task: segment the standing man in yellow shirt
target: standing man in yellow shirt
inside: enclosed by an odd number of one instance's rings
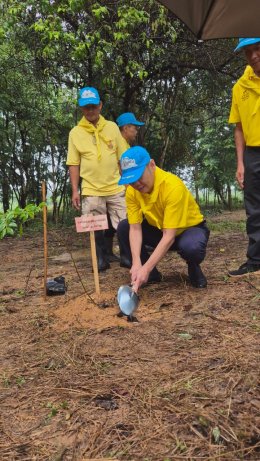
[[[204,260],[209,234],[204,218],[195,200],[180,178],[157,167],[144,147],[137,146],[129,148],[120,158],[121,172],[121,178],[118,184],[128,184],[126,195],[127,212],[128,218],[120,222],[117,231],[119,242],[125,253],[133,263],[130,271],[133,288],[137,292],[140,286],[148,282],[159,282],[162,278],[156,266],[169,250],[176,251],[187,263],[190,283],[197,288],[206,288],[207,280],[200,267],[200,263]],[[145,245],[153,246],[154,250],[149,257],[146,249]]]
[[[115,122],[108,121],[101,115],[102,105],[97,88],[86,87],[80,89],[78,103],[82,110],[83,116],[77,125],[70,131],[69,138],[67,162],[69,168],[72,191],[72,205],[78,210],[82,209],[82,214],[104,214],[108,212],[113,228],[117,229],[118,223],[126,217],[125,198],[125,186],[118,185],[119,175],[118,163],[122,153],[126,150],[124,141]],[[108,254],[112,247],[111,234],[106,239],[104,231],[96,231],[95,236],[99,272],[110,268]],[[81,180],[81,198],[79,191],[80,178]]]
[[[122,113],[116,120],[116,122],[120,130],[121,134],[125,141],[125,145],[126,149],[127,149],[135,143],[137,138],[138,132],[139,127],[143,126],[146,124],[143,122],[141,122],[136,119],[135,115],[131,112],[125,112],[127,113]]]
[[[240,266],[237,270],[229,271],[229,276],[238,277],[253,272],[260,271],[260,38],[240,38],[235,51],[239,51],[243,50],[248,64],[242,76],[236,83],[233,88],[232,102],[229,120],[229,123],[235,123],[236,125],[234,134],[237,158],[237,165],[236,178],[241,188],[244,192],[244,199],[247,218],[247,234],[249,239],[247,253],[247,261]]]

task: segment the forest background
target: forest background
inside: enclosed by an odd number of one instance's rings
[[[196,39],[179,20],[155,0],[98,1],[90,0],[36,0],[32,1],[1,0],[0,7],[0,200],[4,213],[16,203],[23,209],[29,202],[38,205],[42,200],[41,183],[46,180],[54,221],[64,220],[70,212],[70,187],[66,163],[68,132],[82,116],[77,107],[78,89],[86,85],[95,86],[99,91],[104,104],[102,114],[112,121],[123,111],[131,111],[146,124],[140,132],[138,142],[145,146],[160,167],[178,174],[189,181],[198,201],[208,202],[212,195],[216,203],[231,209],[237,199],[235,180],[235,153],[233,137],[233,127],[228,125],[232,86],[243,71],[245,64],[241,56],[234,53],[236,39],[222,39],[201,42]]]

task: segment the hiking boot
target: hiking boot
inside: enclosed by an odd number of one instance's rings
[[[108,257],[106,251],[104,237],[103,231],[95,231],[95,236],[96,252],[98,268],[98,272],[102,272],[105,271],[110,268],[110,263],[109,265]]]
[[[198,264],[189,262],[188,265],[188,273],[190,282],[193,287],[198,288],[206,288],[207,286],[207,280],[201,269],[200,265]]]
[[[106,237],[105,235],[104,239],[106,251],[108,262],[119,262],[120,260],[120,259],[115,253],[114,255],[113,248],[113,236]]]
[[[247,262],[245,263],[243,263],[237,270],[229,271],[228,274],[231,277],[238,277],[259,271],[260,271],[260,264],[251,264]]]
[[[126,255],[121,251],[120,252],[120,267],[122,267],[126,268],[131,269],[132,265],[132,263]]]

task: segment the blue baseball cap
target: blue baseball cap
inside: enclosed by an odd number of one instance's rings
[[[246,46],[252,45],[257,43],[260,42],[260,38],[239,38],[239,41],[237,46],[234,51],[238,51],[242,48]]]
[[[79,96],[78,103],[80,107],[81,107],[92,104],[94,105],[98,105],[100,102],[100,97],[98,92],[97,89],[96,89],[92,87],[85,87],[79,90]]]
[[[145,125],[145,123],[143,122],[138,121],[133,113],[129,112],[128,112],[121,114],[116,120],[117,125],[120,127],[123,127],[121,126],[132,124],[132,125],[141,126]]]
[[[140,146],[134,146],[126,150],[122,155],[120,159],[121,171],[121,177],[118,183],[120,185],[130,184],[135,182],[139,180],[143,174],[146,167],[149,163],[151,159],[150,155],[146,149]]]

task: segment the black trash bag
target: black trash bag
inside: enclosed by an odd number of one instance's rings
[[[65,282],[65,278],[62,276],[58,276],[53,279],[49,279],[47,282],[46,286],[47,290],[46,291],[48,296],[61,295],[65,294],[67,290],[67,288]]]

